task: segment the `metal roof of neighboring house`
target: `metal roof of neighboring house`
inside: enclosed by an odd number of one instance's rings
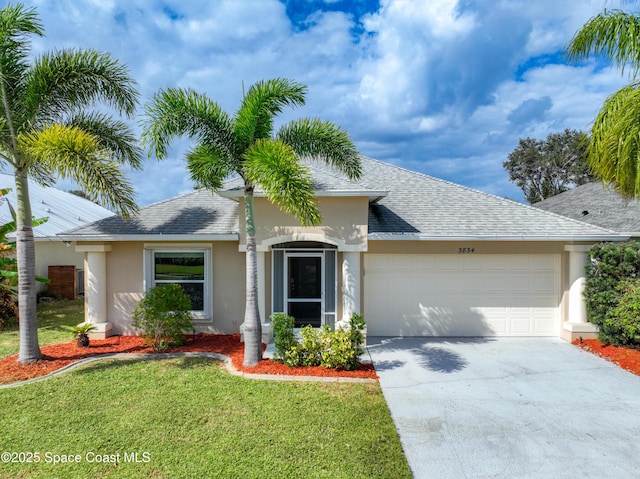
[[[33,181],[29,181],[29,196],[31,201],[32,213],[35,218],[48,217],[48,221],[34,228],[34,235],[35,239],[56,237],[58,233],[74,228],[85,226],[101,219],[115,215],[111,211],[79,196],[50,187],[44,187]],[[6,199],[10,202],[14,209],[17,209],[17,201],[15,191],[15,179],[13,175],[0,173],[0,188],[11,188],[11,192],[0,199],[0,225],[13,221]]]
[[[362,157],[363,176],[357,184],[315,162],[308,162],[317,186],[326,191],[359,193],[370,197],[369,218],[369,239],[464,239],[493,240],[497,239],[520,240],[587,240],[592,241],[622,239],[620,235],[612,231],[548,212],[383,162]],[[235,200],[201,191],[191,193],[143,208],[138,215],[127,221],[118,217],[106,219],[95,224],[64,233],[71,239],[131,239],[162,234],[164,239],[184,239],[206,235],[221,239],[238,237],[238,206]],[[226,192],[238,190],[241,186],[241,179],[235,179],[225,184]]]
[[[640,202],[636,200],[626,200],[611,188],[600,182],[592,182],[572,189],[532,205],[538,208],[632,236],[640,236]]]

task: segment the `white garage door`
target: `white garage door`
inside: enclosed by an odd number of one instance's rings
[[[364,313],[369,335],[379,336],[559,336],[560,266],[560,255],[483,255],[471,254],[449,255],[388,255],[366,254],[364,260]]]

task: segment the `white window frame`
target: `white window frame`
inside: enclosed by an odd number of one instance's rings
[[[212,291],[211,280],[212,276],[211,271],[211,248],[207,247],[198,247],[155,246],[144,248],[144,291],[148,291],[157,284],[169,283],[173,281],[156,281],[154,273],[155,261],[155,253],[203,253],[204,257],[204,280],[202,280],[203,286],[203,310],[192,310],[191,313],[194,322],[210,322],[212,317],[211,308],[211,297]],[[198,281],[189,281],[192,282],[200,282]]]

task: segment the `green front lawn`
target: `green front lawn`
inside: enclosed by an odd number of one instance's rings
[[[45,381],[10,389],[0,389],[0,452],[13,452],[16,460],[40,460],[36,463],[0,463],[0,478],[333,478],[411,478],[410,472],[387,407],[378,384],[299,382],[284,382],[246,379],[230,375],[214,361],[197,358],[98,362]],[[69,333],[61,328],[62,324],[74,325],[83,321],[82,301],[59,301],[38,306],[40,345],[70,340]],[[0,358],[18,352],[18,334],[16,329],[0,332]],[[64,459],[80,459],[78,463],[52,463]]]
[[[84,303],[82,298],[77,300],[57,300],[49,302],[40,302],[37,309],[38,325],[38,336],[40,346],[63,342],[67,342],[72,340],[70,333],[62,328],[63,325],[74,326],[84,321]],[[17,324],[0,332],[0,358],[6,357],[18,353],[19,347],[19,339],[18,326]]]
[[[411,476],[387,407],[378,384],[298,382],[251,380],[230,375],[214,361],[198,358],[173,359],[94,363],[59,377],[19,388],[0,390],[0,451],[38,453],[39,463],[0,463],[0,477],[43,478],[201,478],[407,478]],[[79,463],[52,463],[56,456],[79,456]],[[98,456],[107,462],[93,462]],[[137,455],[138,462],[130,462]]]

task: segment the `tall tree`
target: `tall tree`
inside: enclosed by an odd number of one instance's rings
[[[626,68],[631,70],[632,82],[607,98],[597,116],[591,129],[591,138],[587,150],[587,157],[590,168],[594,175],[613,186],[616,191],[627,198],[640,197],[640,81],[636,80],[640,67],[640,17],[634,14],[617,10],[604,12],[588,20],[576,34],[566,48],[568,58],[573,61],[585,60],[594,55],[607,61],[620,68],[623,74]]]
[[[356,149],[346,132],[331,122],[308,118],[292,121],[274,132],[274,120],[284,107],[304,105],[307,86],[287,79],[277,78],[259,82],[251,86],[234,116],[229,116],[220,106],[205,95],[192,90],[171,88],[159,91],[147,106],[143,123],[142,140],[158,158],[166,158],[168,145],[177,136],[186,135],[195,141],[196,145],[187,155],[187,167],[191,177],[198,187],[216,190],[221,188],[224,180],[232,174],[238,174],[244,181],[244,197],[246,236],[246,302],[244,323],[245,345],[244,365],[250,366],[258,363],[262,356],[261,339],[261,327],[257,299],[257,265],[254,208],[254,189],[259,186],[268,198],[284,211],[297,217],[302,225],[316,225],[321,221],[310,173],[299,161],[303,157],[315,158],[325,162],[352,179],[358,179],[361,174],[360,160]]]
[[[565,129],[562,133],[550,133],[544,141],[531,138],[520,139],[518,147],[508,155],[508,160],[503,163],[511,181],[515,183],[523,192],[528,203],[532,204],[565,191],[575,186],[587,183],[593,179],[589,172],[585,154],[588,141],[585,133],[575,130]]]
[[[123,174],[122,165],[140,168],[142,157],[132,132],[125,123],[105,113],[91,110],[94,105],[108,106],[127,116],[133,116],[138,95],[126,68],[106,54],[90,50],[62,50],[48,53],[30,61],[30,37],[43,35],[43,26],[35,9],[18,4],[0,9],[0,160],[14,170],[17,201],[17,229],[16,233],[18,274],[20,329],[19,362],[30,362],[41,358],[37,335],[35,275],[35,255],[32,218],[28,186],[29,177],[45,185],[52,185],[56,177],[69,178],[77,182],[85,191],[125,215],[136,210],[133,189]]]

